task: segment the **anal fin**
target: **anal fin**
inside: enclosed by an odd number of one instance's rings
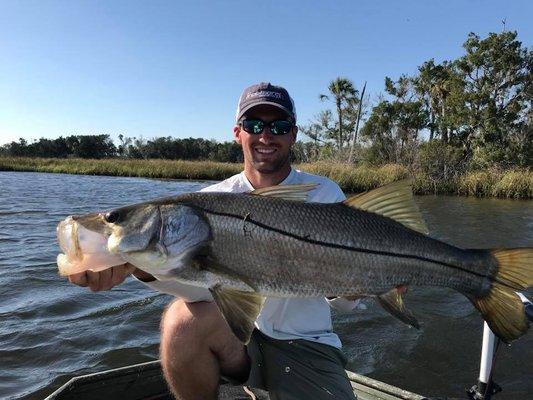
[[[246,292],[228,288],[224,288],[220,285],[215,285],[210,290],[217,305],[232,331],[235,335],[242,343],[247,344],[254,329],[254,323],[264,304],[265,297],[255,292]]]
[[[385,310],[403,322],[418,329],[421,328],[417,320],[414,316],[405,306],[402,296],[404,290],[401,290],[397,287],[389,291],[384,294],[377,296],[376,299]]]

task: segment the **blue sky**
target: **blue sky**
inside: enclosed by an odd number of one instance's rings
[[[463,54],[461,45],[471,31],[483,36],[490,32],[500,32],[505,18],[507,30],[517,30],[524,45],[531,48],[533,37],[533,1],[483,1],[479,0],[419,1],[149,1],[52,1],[42,0],[28,1],[0,0],[0,144],[19,139],[53,138],[73,134],[109,134],[114,138],[120,135],[149,138],[161,136],[214,138],[220,141],[230,140],[237,100],[243,88],[253,83],[267,81],[284,85],[295,99],[300,124],[305,123],[328,104],[319,101],[318,94],[326,92],[328,83],[337,76],[349,77],[359,89],[367,81],[367,91],[374,100],[382,90],[385,75],[396,79],[402,73],[413,74],[423,62],[432,58],[438,61],[455,58]]]

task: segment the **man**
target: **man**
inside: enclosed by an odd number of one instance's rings
[[[223,375],[235,381],[266,388],[272,399],[355,399],[353,392],[344,370],[344,360],[340,350],[340,339],[333,333],[328,299],[322,298],[296,298],[290,299],[268,298],[257,320],[250,344],[246,347],[233,335],[207,290],[168,281],[157,281],[149,275],[126,264],[98,273],[89,272],[70,276],[71,282],[97,290],[108,289],[122,281],[131,272],[154,289],[177,296],[164,313],[161,324],[161,363],[167,382],[178,399],[215,399],[220,376]],[[284,88],[266,83],[261,83],[245,89],[239,100],[234,131],[235,140],[242,146],[244,157],[244,171],[203,191],[246,192],[275,185],[315,183],[317,187],[310,192],[309,200],[317,202],[338,202],[345,198],[339,187],[331,180],[292,169],[290,163],[290,150],[296,139],[297,131],[294,102]],[[340,299],[344,306],[353,307],[353,303]]]

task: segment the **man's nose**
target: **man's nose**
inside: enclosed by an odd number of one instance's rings
[[[270,130],[269,126],[264,126],[263,130],[261,131],[259,139],[263,142],[265,142],[266,143],[271,141],[273,136],[273,135]]]

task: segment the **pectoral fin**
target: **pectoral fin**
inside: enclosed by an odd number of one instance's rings
[[[219,284],[210,289],[210,290],[217,305],[232,331],[242,343],[247,344],[254,329],[254,323],[265,301],[265,297],[253,292],[246,292],[233,289],[224,288]]]
[[[253,283],[248,277],[220,264],[208,251],[202,250],[196,254],[194,258],[191,263],[192,265],[200,270],[210,271],[211,272],[228,278],[234,280],[243,282],[250,287],[251,290],[257,291],[257,287]]]
[[[395,288],[382,295],[377,296],[377,300],[384,309],[397,318],[403,322],[418,329],[421,327],[418,322],[411,312],[406,308],[402,298],[402,294],[398,288]]]

